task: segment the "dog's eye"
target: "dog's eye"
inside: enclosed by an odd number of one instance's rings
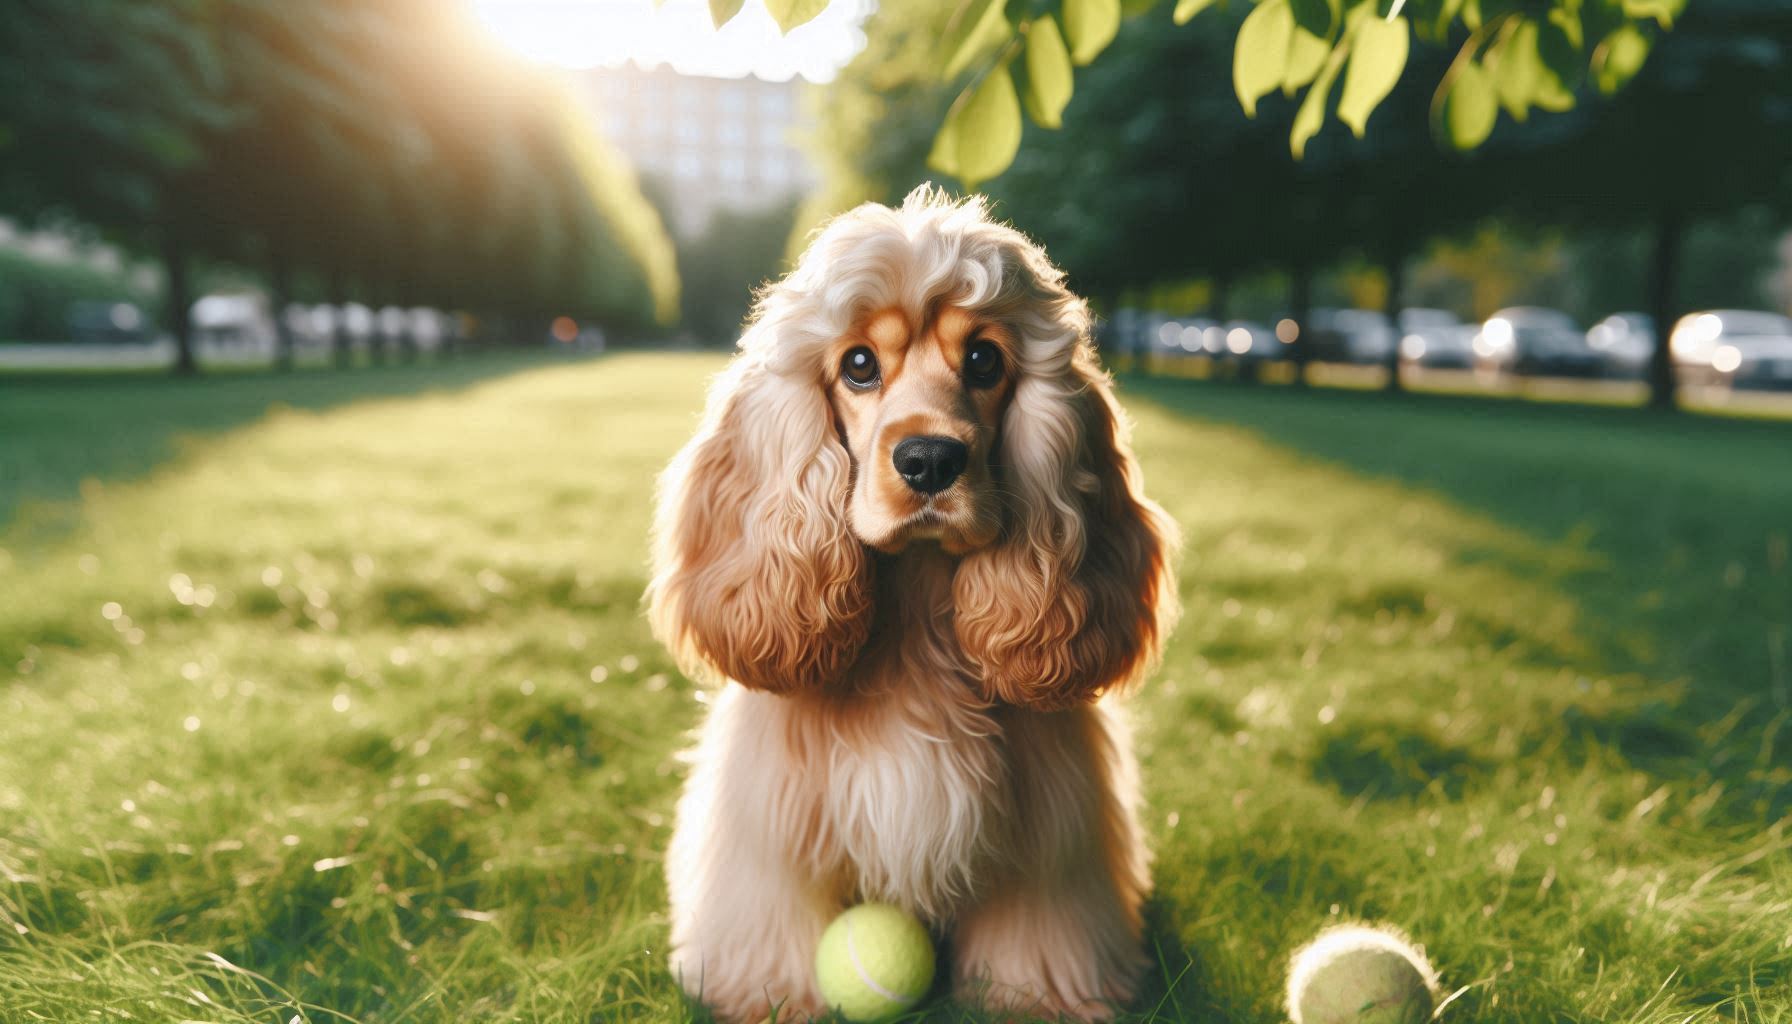
[[[973,342],[967,351],[964,362],[964,372],[967,383],[973,387],[984,388],[993,386],[1001,379],[1003,368],[1003,358],[1000,348],[992,342],[980,339]]]
[[[880,373],[877,360],[870,348],[859,346],[848,351],[843,358],[841,368],[842,374],[851,386],[862,389],[868,389],[879,383]]]

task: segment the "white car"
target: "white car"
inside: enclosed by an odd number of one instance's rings
[[[1537,307],[1513,307],[1498,311],[1484,323],[1472,343],[1479,368],[1504,375],[1593,377],[1601,375],[1605,364],[1603,356],[1589,345],[1585,334],[1565,312]]]
[[[1445,310],[1415,307],[1401,310],[1397,321],[1401,332],[1400,348],[1402,360],[1409,364],[1428,367],[1466,369],[1474,366],[1473,339],[1478,331],[1476,327],[1462,324],[1454,314]]]
[[[1773,313],[1741,310],[1714,310],[1689,315],[1678,321],[1670,338],[1670,351],[1683,381],[1726,386],[1792,389],[1792,318]]]
[[[1655,331],[1652,318],[1645,314],[1634,312],[1620,312],[1611,314],[1587,330],[1588,346],[1602,354],[1612,375],[1619,377],[1641,377],[1645,372],[1655,345]]]
[[[1373,310],[1320,308],[1312,311],[1308,324],[1302,328],[1308,340],[1308,356],[1315,361],[1378,365],[1385,362],[1397,343],[1396,330],[1385,313]]]
[[[191,306],[190,322],[197,349],[211,357],[250,358],[265,358],[272,355],[275,345],[275,326],[265,298],[259,294],[241,293],[206,294]]]

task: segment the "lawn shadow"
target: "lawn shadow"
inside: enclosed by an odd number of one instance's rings
[[[55,506],[78,497],[84,480],[127,481],[144,476],[179,454],[184,438],[221,433],[258,420],[276,407],[321,411],[365,400],[456,391],[511,374],[566,362],[566,357],[531,351],[474,354],[449,360],[337,370],[226,372],[197,377],[115,373],[0,375],[0,483],[0,530],[22,519],[55,518]]]
[[[1609,713],[1572,714],[1563,726],[1570,743],[1587,738],[1618,749],[1640,766],[1671,776],[1690,776],[1716,766],[1718,748],[1755,754],[1792,714],[1792,574],[1787,563],[1792,524],[1792,424],[1469,397],[1244,386],[1129,376],[1122,381],[1122,398],[1183,417],[1243,427],[1265,441],[1370,477],[1426,491],[1536,541],[1538,563],[1513,565],[1511,553],[1459,549],[1449,554],[1456,565],[1495,560],[1507,571],[1537,576],[1575,604],[1582,655],[1537,651],[1557,669],[1641,677],[1655,693]],[[1361,746],[1321,750],[1319,768],[1339,787],[1399,796],[1429,777],[1454,778],[1471,764],[1416,735],[1379,742],[1367,759]],[[1792,810],[1792,787],[1764,782],[1751,788],[1730,779],[1733,797],[1770,821]],[[1487,638],[1496,649],[1524,638]],[[1391,762],[1380,751],[1404,752]]]
[[[1484,771],[1490,766],[1466,752],[1419,732],[1394,728],[1380,722],[1368,727],[1327,733],[1311,763],[1314,775],[1353,797],[1374,798],[1411,798],[1434,788],[1452,801],[1460,797],[1471,772]]]
[[[1147,954],[1153,963],[1145,974],[1131,1008],[1144,1021],[1175,1021],[1236,1019],[1235,1008],[1222,1008],[1213,1001],[1218,993],[1193,950],[1184,944],[1178,906],[1160,895],[1148,900],[1144,908],[1144,936]]]

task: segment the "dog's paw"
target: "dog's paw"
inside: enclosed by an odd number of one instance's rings
[[[1136,972],[1125,971],[1097,983],[1092,979],[1084,979],[1088,984],[1054,984],[1048,980],[999,980],[984,972],[961,974],[955,982],[953,996],[958,1001],[980,1007],[999,1021],[1060,1021],[1107,1022],[1132,1001],[1136,993]]]
[[[827,1009],[808,972],[788,972],[789,976],[779,979],[769,979],[755,971],[748,971],[739,976],[719,976],[712,970],[701,984],[691,982],[691,974],[677,973],[688,996],[708,1010],[718,1024],[800,1024],[825,1017]]]

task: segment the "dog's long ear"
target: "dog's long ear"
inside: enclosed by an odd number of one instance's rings
[[[978,664],[989,698],[1043,710],[1071,706],[1133,681],[1151,666],[1176,613],[1177,598],[1171,567],[1177,536],[1175,523],[1140,490],[1140,475],[1128,445],[1124,420],[1087,345],[1079,338],[1058,380],[1023,376],[1004,423],[1003,467],[1012,497],[1002,540],[965,558],[954,579],[955,627],[960,646]]]
[[[850,459],[835,430],[821,383],[798,368],[776,366],[767,350],[775,344],[749,335],[734,366],[712,386],[705,423],[662,478],[655,528],[655,573],[648,592],[653,629],[691,674],[719,673],[751,687],[782,693],[819,688],[837,680],[856,657],[867,636],[871,614],[871,561],[845,521],[851,474]],[[763,322],[752,331],[773,330]]]

